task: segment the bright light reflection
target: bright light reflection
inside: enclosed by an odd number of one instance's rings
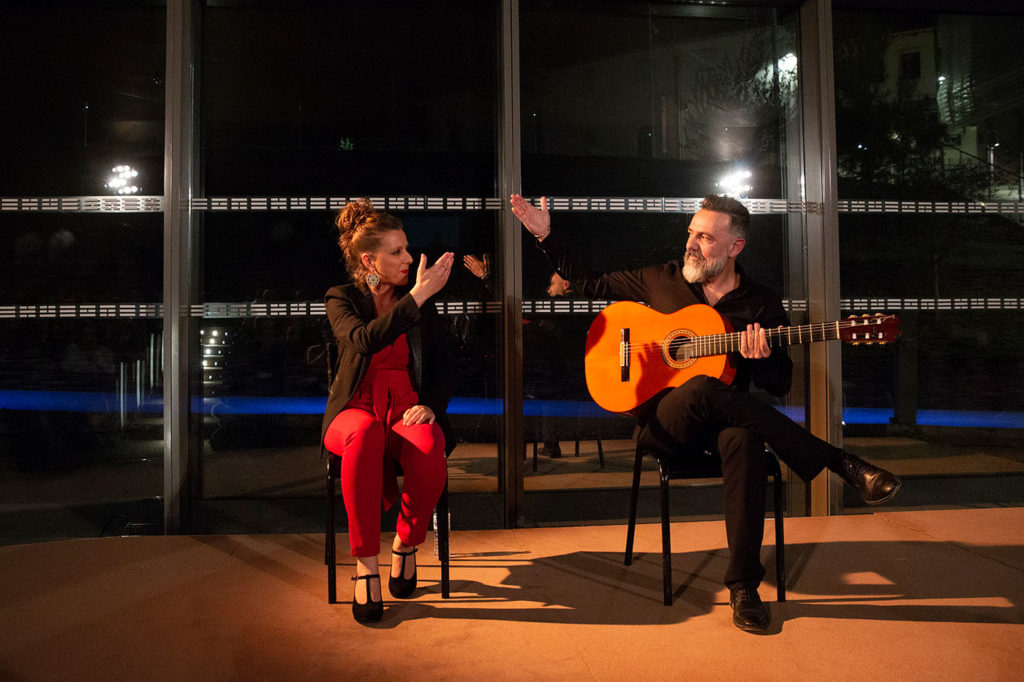
[[[798,62],[796,54],[788,53],[782,57],[776,62],[779,70],[783,75],[792,77],[796,74]]]
[[[127,165],[119,165],[112,168],[113,175],[108,180],[104,186],[120,195],[134,194],[139,191],[139,187],[132,182],[138,175],[138,171]]]
[[[722,177],[716,184],[720,194],[741,198],[746,197],[753,188],[749,182],[752,177],[752,172],[748,170],[741,170]]]

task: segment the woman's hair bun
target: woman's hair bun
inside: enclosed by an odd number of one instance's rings
[[[368,198],[363,198],[348,203],[337,215],[335,222],[341,232],[353,232],[365,219],[374,215],[376,211]]]

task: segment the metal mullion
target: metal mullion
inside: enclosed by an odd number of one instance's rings
[[[523,405],[523,363],[521,242],[520,227],[509,206],[508,199],[511,194],[521,191],[521,152],[519,54],[519,0],[502,0],[500,24],[501,76],[501,101],[499,137],[499,197],[502,201],[499,223],[501,232],[499,242],[501,270],[502,324],[503,429],[499,446],[501,483],[500,489],[503,495],[503,523],[506,528],[516,527],[523,510],[523,455],[525,451]]]
[[[191,316],[192,227],[189,201],[191,194],[193,151],[192,97],[193,93],[193,21],[195,6],[193,0],[169,0],[167,4],[167,29],[165,99],[163,307],[164,404],[163,413],[164,453],[164,533],[188,532],[190,525],[189,511],[191,502],[189,472],[190,410]]]
[[[814,323],[841,317],[839,271],[837,181],[837,161],[831,0],[807,0],[801,7],[801,51],[805,154],[805,195],[808,201],[820,202],[821,212],[807,214],[807,259],[808,321]],[[808,414],[808,429],[817,436],[837,446],[842,444],[841,419],[841,382],[842,378],[841,349],[838,344],[813,344],[809,347]],[[838,480],[826,473],[811,482],[810,511],[812,515],[826,515],[840,512],[841,488]]]

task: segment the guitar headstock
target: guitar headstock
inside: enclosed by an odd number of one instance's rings
[[[898,315],[892,314],[886,314],[879,313],[874,315],[867,315],[851,316],[840,323],[840,338],[845,342],[856,345],[885,344],[897,341],[901,338]]]

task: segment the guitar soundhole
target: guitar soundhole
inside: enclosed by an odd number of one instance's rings
[[[676,369],[682,369],[688,367],[696,361],[696,357],[693,355],[694,347],[691,339],[696,335],[691,330],[675,330],[668,335],[662,346],[662,356],[666,364]]]

